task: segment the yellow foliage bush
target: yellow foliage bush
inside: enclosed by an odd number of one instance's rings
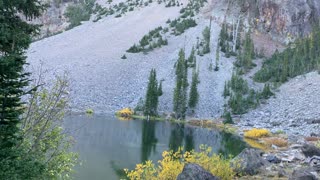
[[[117,116],[125,118],[130,118],[134,113],[134,111],[129,108],[124,108],[124,109],[117,111],[116,114]]]
[[[320,139],[318,142],[317,141],[315,145],[319,148],[320,148]]]
[[[125,172],[128,178],[132,180],[140,180],[144,179],[151,180],[175,180],[180,173],[182,172],[183,168],[186,163],[194,163],[198,164],[208,171],[224,180],[231,180],[235,176],[235,172],[233,170],[230,166],[230,162],[231,158],[225,158],[220,155],[212,154],[212,148],[208,147],[205,145],[200,145],[200,152],[188,151],[183,153],[183,149],[181,147],[177,152],[169,151],[164,151],[162,154],[163,159],[158,162],[157,168],[151,161],[147,161],[143,164],[137,164],[135,170],[131,170],[125,169]]]
[[[258,129],[254,128],[244,133],[244,137],[253,139],[257,139],[262,137],[266,137],[270,135],[270,132],[268,130],[264,129]]]

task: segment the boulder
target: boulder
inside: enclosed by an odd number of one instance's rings
[[[259,173],[260,168],[264,167],[265,166],[270,165],[270,163],[262,157],[263,152],[259,150],[251,148],[246,148],[236,157],[235,157],[233,161],[233,165],[237,173],[242,174],[254,175],[258,173]],[[240,166],[239,166],[235,163],[240,163]]]
[[[269,155],[265,157],[267,158],[266,159],[268,162],[277,164],[281,162],[281,161],[277,156],[273,155]]]
[[[294,171],[289,179],[290,180],[318,180],[316,176],[313,173],[311,169],[308,169],[304,168],[306,169],[302,169],[294,170]]]
[[[305,143],[302,147],[301,149],[304,155],[307,157],[320,156],[320,149],[315,146],[314,145]]]
[[[320,156],[314,156],[310,159],[309,164],[312,168],[313,167],[314,170],[319,171],[320,171]]]
[[[182,172],[178,175],[177,180],[220,180],[220,178],[216,177],[209,172],[202,168],[200,165],[192,163],[190,163],[185,165]]]

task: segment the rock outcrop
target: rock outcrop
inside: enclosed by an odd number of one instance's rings
[[[316,0],[258,0],[260,1],[252,0],[245,0],[240,2],[241,13],[250,16],[250,20],[260,32],[266,33],[270,33],[274,39],[282,42],[289,41],[296,37],[304,36],[310,33],[315,22],[319,22],[320,10],[320,1]]]
[[[246,148],[234,159],[235,165],[235,169],[237,173],[241,174],[250,175],[254,175],[258,173],[259,173],[260,168],[261,168],[270,164],[268,161],[263,158],[262,157],[262,151],[255,149],[250,148]],[[240,163],[240,167],[238,167],[237,163]]]
[[[190,163],[185,165],[183,171],[178,175],[177,180],[212,180],[219,180],[219,178],[214,176],[209,172],[208,172],[200,166],[196,164]]]
[[[320,156],[320,149],[313,145],[309,144],[304,144],[302,148],[301,148],[304,155],[307,157]]]

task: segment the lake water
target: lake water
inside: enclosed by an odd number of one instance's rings
[[[76,142],[74,148],[80,155],[81,165],[75,168],[76,172],[74,175],[75,179],[86,180],[93,180],[120,179],[124,175],[122,169],[126,168],[133,169],[137,163],[147,160],[152,160],[155,162],[161,158],[161,153],[165,150],[171,149],[176,150],[179,146],[184,146],[186,150],[198,149],[201,144],[206,144],[212,147],[213,151],[217,153],[237,155],[245,148],[246,144],[238,137],[228,133],[223,133],[217,130],[212,130],[181,124],[166,122],[162,122],[135,120],[119,120],[112,115],[106,116],[95,115],[91,116],[81,115],[67,117],[65,121],[66,130],[73,136]]]

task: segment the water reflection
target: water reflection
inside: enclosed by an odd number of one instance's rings
[[[152,151],[155,152],[156,146],[156,145],[158,141],[155,134],[155,128],[156,122],[154,121],[143,121],[142,124],[141,149],[141,162],[144,162],[149,159],[150,156]]]
[[[134,169],[135,165],[149,159],[156,162],[162,158],[161,155],[163,151],[171,149],[176,151],[180,146],[184,146],[186,150],[199,150],[200,144],[206,144],[211,147],[214,153],[221,153],[225,155],[231,154],[236,155],[245,147],[245,143],[238,137],[225,133],[214,130],[191,127],[183,124],[175,124],[168,122],[161,122],[136,120],[122,121],[118,120],[112,116],[101,116],[93,115],[92,117],[82,116],[71,116],[66,119],[65,126],[72,134],[77,142],[73,150],[79,152],[81,161],[83,165],[76,168],[77,173],[74,178],[82,180],[91,179],[99,180],[102,179],[120,179],[124,177],[123,168]]]
[[[184,124],[172,124],[172,129],[170,135],[169,145],[168,145],[170,149],[171,150],[176,151],[180,148],[179,147],[183,146],[184,132]]]

